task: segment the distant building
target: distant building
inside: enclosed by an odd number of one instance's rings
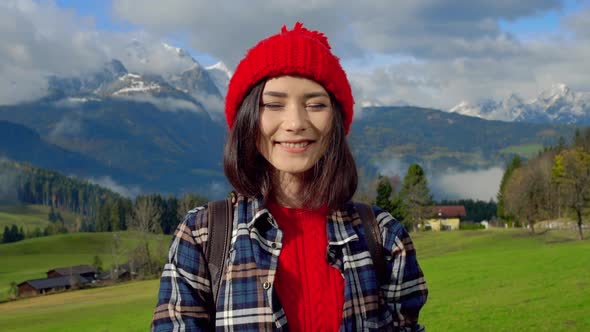
[[[66,267],[58,268],[47,271],[47,277],[52,278],[66,276],[79,275],[85,278],[90,279],[95,279],[95,274],[96,276],[97,271],[94,267],[87,265],[77,265],[79,266]]]
[[[449,230],[458,230],[460,223],[460,218],[466,216],[466,212],[465,207],[461,205],[462,206],[433,206],[433,217],[425,221],[425,229],[430,229],[434,231]]]
[[[102,273],[98,277],[99,280],[104,281],[110,280],[114,281],[129,280],[138,273],[133,272],[132,274],[132,269],[128,263],[122,264],[117,267]]]
[[[31,296],[66,290],[83,286],[91,282],[91,281],[79,275],[73,275],[71,276],[66,276],[29,280],[25,281],[17,285],[18,289],[19,297]]]

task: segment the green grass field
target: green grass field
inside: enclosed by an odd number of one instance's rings
[[[13,202],[0,202],[0,234],[4,231],[5,226],[10,226],[14,224],[20,228],[22,226],[25,231],[32,231],[38,226],[42,231],[49,223],[48,216],[50,211],[49,207],[40,205],[20,204],[16,204]],[[73,225],[75,222],[76,216],[70,212],[64,211],[59,211],[63,218],[66,225]]]
[[[575,232],[552,231],[532,236],[521,230],[438,232],[417,233],[413,236],[430,291],[429,299],[421,315],[421,322],[431,331],[590,331],[590,240],[577,241]],[[127,283],[118,286],[77,291],[21,300],[0,304],[0,326],[3,331],[147,331],[157,294],[158,280]],[[0,263],[2,276],[6,273],[4,249],[0,244]],[[29,246],[24,241],[21,248],[10,248],[13,255]],[[39,245],[32,246],[39,256],[43,251]],[[63,239],[56,238],[55,242],[64,243]]]
[[[0,330],[13,332],[24,331],[52,331],[56,332],[77,331],[148,331],[151,315],[157,299],[158,280],[134,282],[109,287],[82,290],[37,297],[15,301],[10,303],[0,304]]]
[[[539,144],[530,144],[526,145],[522,145],[512,146],[505,148],[500,151],[500,153],[507,154],[517,154],[528,159],[534,157],[538,152],[543,150],[543,146]]]
[[[422,322],[433,331],[590,331],[590,241],[576,241],[575,233],[553,231],[538,235],[529,235],[520,230],[500,230],[496,231],[476,231],[433,234],[416,234],[415,240],[430,290],[429,300],[422,314]]]
[[[136,247],[139,242],[138,235],[131,232],[118,232],[116,233],[75,233],[36,238],[8,244],[0,244],[0,300],[7,299],[11,281],[18,283],[31,279],[45,278],[47,271],[56,268],[83,264],[92,265],[94,256],[98,255],[103,263],[103,268],[108,268],[112,262],[124,263],[127,259],[126,254],[130,248]],[[171,235],[153,235],[149,241],[153,252],[165,252],[170,242]],[[113,252],[114,234],[120,237],[121,249]]]

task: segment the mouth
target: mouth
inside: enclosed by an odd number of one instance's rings
[[[314,143],[316,141],[310,140],[299,140],[295,141],[275,141],[275,144],[277,144],[284,148],[289,149],[303,149],[307,148],[310,144]]]

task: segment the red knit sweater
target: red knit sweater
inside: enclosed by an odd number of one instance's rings
[[[279,258],[277,274],[275,278],[275,288],[286,314],[290,329],[294,331],[337,331],[341,325],[342,313],[344,301],[344,279],[338,270],[328,264],[326,260],[327,240],[326,220],[327,208],[315,210],[309,210],[286,208],[270,202],[268,208],[275,218],[283,233],[282,248]]]

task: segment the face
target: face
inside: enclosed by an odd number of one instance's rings
[[[333,109],[329,95],[321,85],[309,79],[289,76],[283,76],[267,80],[263,90],[260,105],[260,122],[261,136],[257,146],[259,151],[270,164],[281,173],[300,174],[312,168],[324,154],[328,145],[328,136],[332,127],[333,115]]]

